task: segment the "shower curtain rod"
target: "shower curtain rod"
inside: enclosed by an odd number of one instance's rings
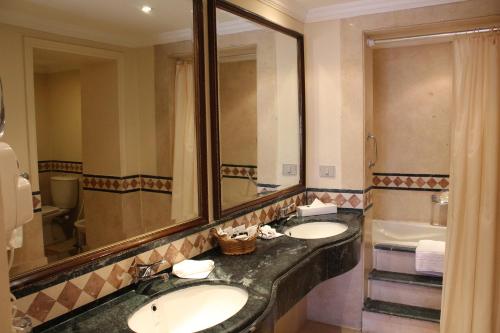
[[[464,35],[475,33],[494,32],[500,31],[500,28],[494,27],[492,28],[483,28],[467,30],[454,32],[440,33],[436,33],[432,34],[411,36],[406,37],[383,39],[367,39],[367,43],[369,47],[371,47],[382,44],[398,42],[409,41],[415,41],[427,39],[431,38],[435,38],[450,37]]]

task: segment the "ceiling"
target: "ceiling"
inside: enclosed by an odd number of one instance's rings
[[[0,22],[16,25],[43,31],[68,35],[76,37],[104,42],[111,42],[124,46],[133,46],[146,45],[163,40],[175,39],[176,35],[185,39],[186,35],[192,35],[192,0],[186,0],[48,0],[0,0]],[[140,10],[144,4],[153,8],[150,14],[146,14]]]
[[[0,0],[0,8],[32,15],[40,16],[48,20],[53,20],[78,25],[93,26],[98,29],[129,33],[146,34],[159,33],[187,28],[191,27],[192,17],[192,0],[186,0],[72,0]],[[150,14],[146,14],[141,11],[143,4],[154,8]]]
[[[129,47],[147,46],[159,43],[165,43],[190,39],[192,35],[192,0],[0,0],[0,23],[10,24],[57,34],[63,33],[69,36]],[[307,23],[398,10],[467,0],[258,0],[286,14]],[[146,14],[141,11],[143,4],[154,8],[150,14]]]

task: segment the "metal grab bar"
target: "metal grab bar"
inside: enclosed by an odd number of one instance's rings
[[[5,112],[4,101],[3,88],[2,81],[0,77],[0,138],[4,135],[5,129],[5,117],[6,119]]]
[[[378,152],[377,141],[374,135],[373,134],[369,134],[367,137],[367,141],[368,141],[372,140],[375,154],[375,156],[374,160],[369,160],[368,165],[368,166],[371,170],[376,164],[378,160]]]

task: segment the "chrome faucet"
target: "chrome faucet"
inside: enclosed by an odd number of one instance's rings
[[[289,211],[290,210],[294,209],[296,207],[295,203],[292,203],[289,205],[278,209],[277,214],[277,218],[278,220],[286,217]],[[289,216],[287,220],[288,221],[292,216],[293,218],[294,214],[290,216]]]
[[[136,283],[153,280],[154,279],[161,278],[165,283],[169,278],[168,273],[155,274],[155,270],[162,264],[167,263],[164,259],[157,262],[150,264],[135,264],[131,267],[133,268],[132,274],[133,282]]]

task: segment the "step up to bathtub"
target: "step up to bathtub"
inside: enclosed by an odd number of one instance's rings
[[[375,244],[373,252],[373,263],[376,270],[393,272],[411,274],[416,274],[415,265],[415,247],[389,244]]]
[[[439,333],[439,327],[440,311],[438,310],[395,303],[375,300],[368,298],[365,302],[363,310],[362,331],[365,333],[392,333],[396,332],[415,333]]]
[[[397,251],[402,252],[415,253],[416,249],[416,247],[415,246],[411,246],[394,244],[389,244],[379,243],[381,244],[377,244],[373,247],[376,249],[390,251]]]
[[[372,300],[376,300],[439,310],[441,305],[442,285],[442,278],[438,277],[425,276],[401,273],[373,270],[369,276],[369,296]]]
[[[429,287],[436,288],[442,288],[443,282],[442,277],[438,276],[431,276],[400,273],[388,271],[373,270],[369,275],[369,279],[372,280],[391,282]]]

